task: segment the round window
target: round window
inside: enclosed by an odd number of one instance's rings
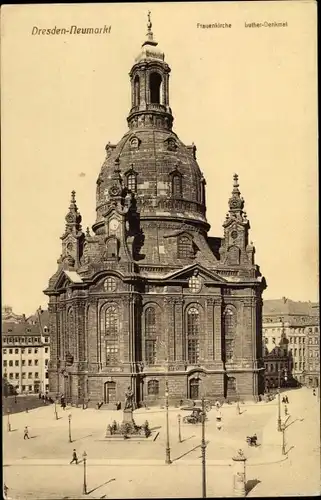
[[[115,278],[111,277],[109,277],[105,279],[104,284],[104,290],[107,292],[113,292],[115,291],[117,287]]]

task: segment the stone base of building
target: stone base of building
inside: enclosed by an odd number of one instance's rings
[[[82,406],[95,407],[99,403],[103,408],[116,409],[117,402],[123,401],[126,390],[130,387],[134,390],[134,399],[137,407],[160,406],[164,404],[166,379],[168,379],[169,402],[171,406],[181,406],[203,397],[213,404],[218,400],[222,402],[251,401],[259,401],[259,394],[263,394],[260,380],[263,376],[260,372],[253,370],[234,369],[233,372],[220,371],[206,372],[201,369],[196,369],[186,372],[150,372],[135,374],[126,373],[118,374],[93,373],[87,374],[70,372],[62,377],[60,373],[49,372],[50,392],[55,398],[55,394],[64,394],[66,402]]]

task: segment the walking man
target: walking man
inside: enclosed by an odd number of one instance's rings
[[[29,427],[25,426],[24,431],[24,440],[26,439],[30,439],[29,437],[29,433],[28,428]]]
[[[78,459],[76,451],[76,449],[73,449],[73,453],[71,462],[69,463],[71,464],[75,462],[77,465],[78,463]]]

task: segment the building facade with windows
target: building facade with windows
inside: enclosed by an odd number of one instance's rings
[[[263,314],[264,357],[265,369],[265,381],[266,389],[278,387],[278,372],[281,371],[281,386],[284,385],[284,374],[287,373],[287,384],[303,384],[316,387],[318,383],[318,374],[320,370],[319,357],[319,341],[320,337],[318,305],[310,302],[297,302],[284,298],[276,300],[264,301]]]
[[[255,250],[249,238],[250,227],[239,188],[238,178],[235,174],[222,238],[209,236],[210,225],[206,218],[205,179],[197,162],[195,145],[185,146],[173,130],[173,116],[170,104],[169,79],[170,69],[153,36],[149,19],[147,38],[130,72],[131,106],[127,120],[128,130],[118,144],[106,144],[106,157],[97,180],[96,197],[96,219],[91,231],[82,232],[81,219],[73,191],[62,240],[62,250],[56,273],[51,277],[45,293],[49,298],[51,354],[49,372],[50,390],[53,394],[64,393],[67,399],[74,403],[103,401],[108,404],[123,399],[128,385],[134,390],[136,405],[163,400],[167,380],[170,400],[198,399],[203,394],[214,401],[217,397],[255,399],[263,390],[262,327],[262,292],[267,285],[254,261]]]
[[[49,362],[50,352],[49,330],[48,323],[48,314],[46,311],[38,312],[29,318],[22,316],[19,321],[14,322],[5,317],[5,319],[2,323],[2,376],[15,391],[17,393],[23,394],[44,392],[49,390],[48,366]]]

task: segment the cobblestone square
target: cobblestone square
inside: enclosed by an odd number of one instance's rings
[[[134,414],[136,424],[142,424],[147,419],[157,438],[153,441],[143,439],[139,442],[121,441],[112,442],[104,439],[106,428],[115,418],[119,422],[122,418],[122,411],[68,408],[64,412],[59,406],[58,421],[54,416],[54,405],[11,415],[11,432],[7,432],[7,416],[3,421],[4,451],[4,480],[9,489],[9,497],[13,499],[80,498],[82,491],[83,471],[82,452],[87,452],[87,468],[88,498],[200,497],[201,493],[201,425],[181,424],[182,443],[178,442],[178,414],[184,415],[188,413],[174,408],[169,409],[171,458],[173,464],[165,465],[165,410],[158,408],[147,410],[137,409]],[[232,496],[233,474],[232,457],[240,447],[247,457],[247,479],[249,488],[253,487],[247,496],[317,495],[320,490],[320,465],[319,404],[309,389],[288,392],[290,400],[290,418],[287,423],[286,436],[286,457],[281,454],[282,436],[276,431],[277,408],[276,400],[269,403],[246,404],[241,406],[241,415],[237,414],[235,405],[226,405],[221,409],[223,426],[219,432],[215,424],[216,409],[210,410],[206,424],[207,496]],[[258,434],[259,448],[248,447],[245,442],[246,434]],[[80,461],[78,465],[69,465],[73,448],[77,450]],[[69,443],[68,414],[72,414],[71,425],[72,443]],[[23,428],[28,425],[30,439],[23,440]]]

